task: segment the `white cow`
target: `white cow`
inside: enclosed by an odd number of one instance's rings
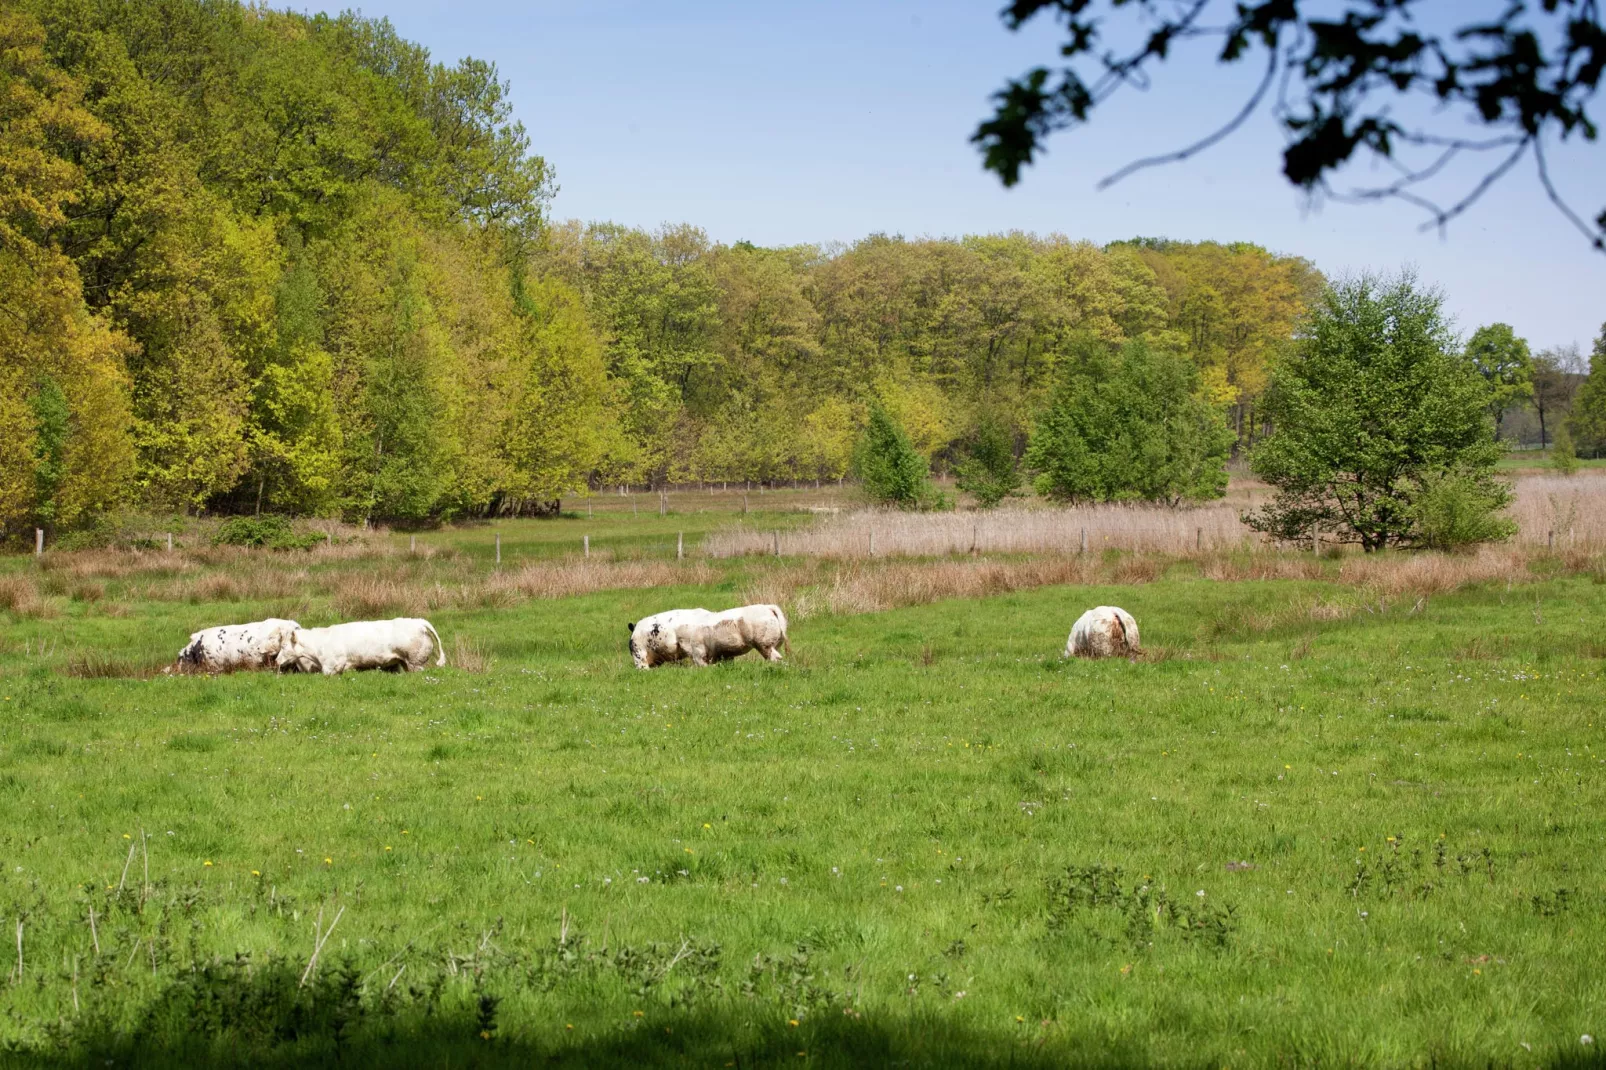
[[[324,628],[298,628],[289,635],[276,658],[279,671],[320,672],[325,675],[335,675],[348,670],[384,669],[398,671],[416,671],[427,667],[433,652],[436,666],[445,665],[444,648],[436,631],[427,620],[416,618],[398,618],[390,620],[347,623]]]
[[[1140,643],[1138,626],[1134,618],[1125,610],[1111,606],[1099,606],[1084,613],[1075,623],[1069,636],[1064,656],[1095,658],[1133,655],[1139,653]]]
[[[273,667],[283,644],[300,625],[293,620],[270,618],[259,622],[215,627],[192,633],[189,642],[177,655],[177,666],[180,671],[229,672]]]
[[[628,625],[632,658],[639,669],[648,669],[659,664],[686,659],[699,666],[738,657],[750,650],[757,650],[769,661],[782,661],[780,647],[790,650],[786,616],[777,605],[757,604],[714,613],[702,608],[667,611]]]

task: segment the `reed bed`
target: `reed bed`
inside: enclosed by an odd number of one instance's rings
[[[1179,509],[1141,505],[1111,504],[1062,508],[1004,508],[988,512],[923,514],[868,510],[826,518],[809,527],[784,533],[738,527],[709,535],[703,543],[704,553],[717,558],[777,552],[782,556],[809,556],[843,560],[877,557],[938,557],[972,553],[985,554],[1072,553],[1110,549],[1175,554],[1245,548],[1265,541],[1242,524],[1237,507],[1221,504]]]
[[[1593,469],[1566,476],[1545,474],[1519,477],[1515,482],[1516,499],[1508,512],[1520,526],[1514,541],[1520,545],[1553,547],[1557,549],[1601,550],[1606,547],[1606,472]]]
[[[1059,554],[1113,550],[1180,555],[1261,548],[1271,542],[1245,525],[1241,517],[1254,496],[1240,487],[1237,497],[1203,506],[1175,508],[1143,504],[1107,504],[1067,507],[1009,507],[988,512],[918,513],[868,509],[826,518],[806,528],[779,532],[739,526],[711,534],[703,542],[703,552],[717,558],[764,554],[855,560],[876,557],[943,557],[964,554]],[[1523,476],[1515,482],[1516,499],[1508,511],[1520,528],[1513,542],[1519,546],[1590,550],[1606,549],[1606,473]]]

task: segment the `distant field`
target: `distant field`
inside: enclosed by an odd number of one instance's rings
[[[675,562],[666,542],[731,520],[692,513],[485,525],[409,536],[309,553],[78,554],[0,563],[0,961],[14,977],[0,992],[6,1065],[730,1065],[1594,1065],[1606,1004],[1597,937],[1606,918],[1606,722],[1600,721],[1606,572],[1597,556],[1500,551],[1468,559],[1205,554],[1193,559],[1121,554],[836,564],[761,557]],[[317,623],[362,609],[429,612],[459,666],[412,676],[139,678],[201,625],[286,612]],[[623,624],[666,605],[726,605],[765,593],[785,599],[794,616],[792,661],[638,673],[628,665]],[[1136,613],[1150,657],[1139,662],[1065,663],[1059,655],[1076,614],[1106,601]],[[588,529],[599,560],[570,560]]]

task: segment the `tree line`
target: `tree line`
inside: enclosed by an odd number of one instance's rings
[[[549,511],[563,494],[617,483],[873,478],[867,442],[907,442],[920,463],[887,470],[919,486],[932,465],[961,474],[978,499],[997,501],[1018,487],[1023,460],[1044,492],[1060,498],[1178,500],[1219,495],[1227,453],[1262,439],[1273,424],[1272,371],[1330,288],[1311,263],[1249,244],[1138,239],[1106,245],[1021,233],[939,240],[874,235],[852,244],[774,248],[712,242],[700,229],[550,221],[554,174],[514,118],[495,68],[471,59],[443,65],[381,20],[279,12],[226,0],[15,0],[0,11],[0,536],[82,528],[121,508],[414,520]],[[1581,449],[1606,447],[1605,421],[1573,417]]]

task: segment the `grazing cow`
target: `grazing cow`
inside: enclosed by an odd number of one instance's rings
[[[631,655],[637,668],[648,669],[659,664],[686,659],[699,666],[734,658],[755,649],[769,661],[782,661],[780,647],[790,650],[786,617],[778,606],[760,603],[715,613],[700,608],[667,611],[628,625]]]
[[[214,627],[191,634],[189,643],[177,655],[177,668],[181,671],[227,672],[272,668],[283,644],[300,625],[292,620],[272,618],[251,623]]]
[[[1140,644],[1138,625],[1133,617],[1123,609],[1111,606],[1099,606],[1084,613],[1075,623],[1068,639],[1064,656],[1094,658],[1135,655],[1139,652]]]
[[[355,622],[323,628],[298,628],[289,635],[276,658],[279,671],[320,672],[325,675],[334,675],[350,670],[384,669],[394,671],[416,671],[427,667],[433,652],[436,666],[445,665],[444,648],[436,631],[427,620],[415,618],[398,618],[384,621]]]

